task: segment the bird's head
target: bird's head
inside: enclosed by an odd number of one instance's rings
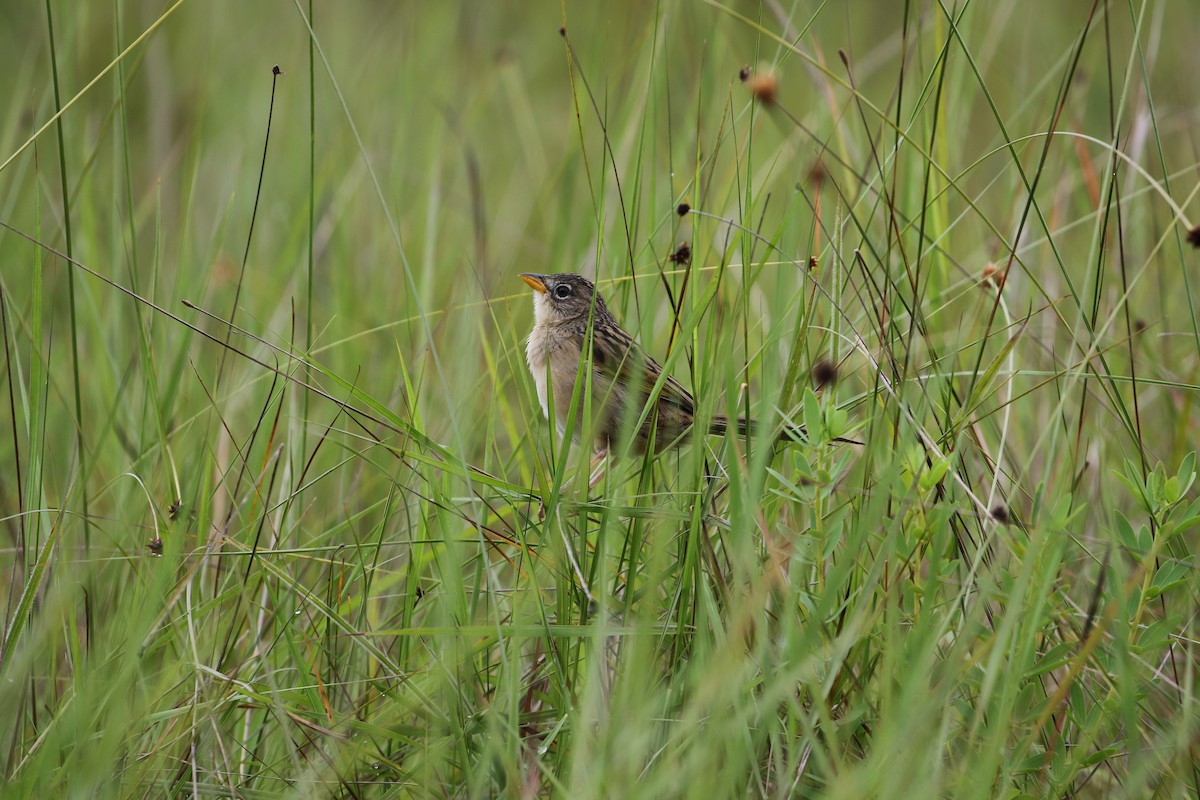
[[[530,273],[520,274],[521,279],[534,290],[535,323],[540,324],[554,324],[571,321],[587,316],[595,300],[595,313],[597,317],[607,313],[603,300],[596,292],[593,284],[582,276],[571,273],[564,273],[547,275]]]

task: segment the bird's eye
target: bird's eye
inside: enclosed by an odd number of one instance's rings
[[[555,298],[562,300],[571,296],[573,292],[572,287],[568,284],[560,284],[554,288],[554,294]]]

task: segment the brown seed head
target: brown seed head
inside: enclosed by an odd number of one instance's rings
[[[998,290],[1002,290],[1006,281],[1006,275],[1003,269],[998,266],[993,262],[989,262],[982,270],[980,284],[983,285],[990,283],[995,286]]]
[[[828,175],[828,173],[824,165],[823,161],[818,160],[813,163],[808,172],[808,180],[815,188],[819,189],[823,184]]]
[[[690,212],[691,208],[689,204],[685,202],[686,203],[680,203],[677,207],[676,212],[678,216],[683,217],[687,215]]]
[[[1187,240],[1193,247],[1200,248],[1200,224],[1190,230],[1187,235]]]
[[[1006,524],[1010,521],[1010,516],[1008,508],[1002,504],[996,504],[990,511],[991,516],[997,523]]]
[[[812,372],[812,377],[815,384],[818,389],[836,383],[838,376],[838,366],[830,360],[822,359],[817,362],[813,367]]]
[[[669,258],[671,263],[682,266],[687,265],[691,260],[691,249],[689,243],[685,241],[680,243]]]
[[[767,107],[775,104],[777,98],[778,80],[774,74],[768,73],[754,73],[744,81],[755,99]]]

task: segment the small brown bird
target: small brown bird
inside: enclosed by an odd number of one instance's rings
[[[549,418],[551,397],[559,433],[565,432],[572,396],[591,320],[591,412],[597,452],[602,453],[615,443],[623,425],[635,424],[663,370],[619,325],[590,281],[579,275],[567,273],[550,275],[526,273],[519,276],[534,290],[535,323],[528,340],[526,355],[543,411]],[[634,433],[633,450],[642,454],[648,447],[653,432],[655,453],[679,443],[694,423],[695,405],[692,395],[669,374],[664,380],[654,410]],[[731,426],[744,435],[754,424],[741,417],[732,422],[725,415],[715,415],[710,422],[708,433],[722,436]],[[574,429],[577,436],[583,426],[583,400],[581,396]]]

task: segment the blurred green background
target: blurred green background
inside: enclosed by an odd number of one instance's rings
[[[1188,231],[1198,211],[1195,9],[1173,2],[761,2],[35,3],[0,4],[0,222],[5,358],[0,444],[1,587],[6,599],[0,675],[0,761],[11,796],[764,796],[883,797],[1189,796],[1197,791],[1195,506],[1189,505],[1200,348]],[[587,448],[561,446],[540,414],[523,358],[531,314],[521,272],[578,271],[595,278],[621,322],[714,412],[807,422],[812,441],[786,449],[711,439],[655,461],[614,463],[590,489]],[[811,379],[822,361],[840,366],[834,386]],[[138,300],[63,260],[73,259],[142,298]],[[669,261],[684,241],[691,261]]]

